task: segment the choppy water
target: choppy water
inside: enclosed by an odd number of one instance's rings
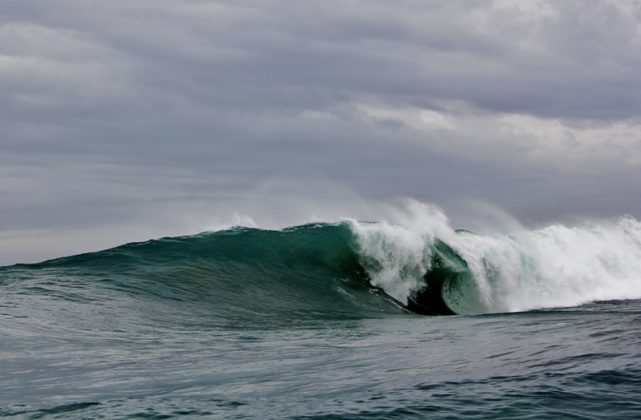
[[[0,417],[163,418],[182,416],[225,418],[637,418],[641,417],[641,223],[631,218],[579,227],[556,226],[504,235],[483,235],[453,230],[435,214],[429,223],[411,227],[376,223],[315,224],[277,231],[240,228],[188,237],[168,238],[34,264],[0,268]],[[405,309],[436,290],[445,306],[459,315],[427,317]]]

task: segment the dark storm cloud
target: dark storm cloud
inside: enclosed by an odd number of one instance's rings
[[[5,44],[12,44],[14,50],[30,47],[28,53],[53,57],[62,68],[53,70],[61,79],[67,69],[70,76],[101,77],[104,83],[132,90],[112,93],[107,85],[94,94],[147,94],[124,109],[156,100],[155,107],[184,99],[191,105],[224,109],[287,109],[316,108],[370,95],[393,101],[429,105],[442,101],[464,101],[482,109],[505,112],[521,112],[545,117],[606,119],[636,117],[641,107],[639,68],[640,60],[639,19],[641,12],[634,2],[625,8],[622,2],[564,2],[559,5],[524,1],[520,10],[506,2],[505,8],[488,2],[401,2],[391,8],[387,2],[185,2],[112,1],[107,4],[70,1],[14,2],[15,12],[7,5],[8,25],[33,34],[5,34]],[[75,74],[63,66],[78,65]],[[50,74],[52,85],[62,82]],[[26,87],[37,88],[38,79]],[[65,61],[72,56],[77,62]]]
[[[388,2],[376,1],[306,2],[276,1],[84,1],[74,0],[4,1],[0,13],[0,199],[0,230],[10,233],[38,229],[79,229],[149,225],[140,234],[174,233],[166,224],[196,229],[233,212],[256,215],[271,206],[274,212],[298,220],[299,214],[281,212],[291,189],[300,200],[336,208],[341,216],[363,208],[359,198],[377,200],[408,196],[441,204],[469,198],[498,204],[526,220],[540,221],[570,214],[610,215],[641,210],[635,178],[641,161],[641,8],[636,1],[579,2],[509,1]],[[29,252],[5,244],[14,259]],[[182,220],[200,219],[195,228]],[[250,196],[259,194],[263,205]]]

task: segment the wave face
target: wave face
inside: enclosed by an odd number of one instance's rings
[[[594,301],[641,298],[641,223],[632,217],[578,227],[554,225],[539,230],[521,230],[508,235],[490,235],[452,229],[443,213],[429,209],[421,218],[402,225],[348,221],[342,223],[305,225],[277,231],[243,228],[129,244],[108,250],[52,260],[37,264],[0,268],[0,285],[26,278],[47,278],[36,287],[44,293],[73,295],[85,290],[89,299],[95,291],[88,286],[130,295],[201,304],[224,315],[227,320],[362,316],[404,312],[403,308],[426,314],[472,314],[523,311],[542,308],[575,306]]]
[[[353,235],[346,224],[318,224],[294,227],[278,231],[239,227],[221,231],[204,233],[193,236],[164,238],[140,243],[132,243],[103,251],[56,259],[36,264],[5,267],[6,278],[28,278],[34,282],[39,279],[41,293],[63,297],[78,295],[77,300],[92,299],[116,293],[120,300],[123,293],[139,302],[160,302],[196,305],[209,319],[224,320],[234,325],[250,320],[286,322],[293,319],[363,317],[387,312],[398,313],[403,311],[392,299],[370,285],[354,251]],[[3,277],[0,269],[0,285]]]

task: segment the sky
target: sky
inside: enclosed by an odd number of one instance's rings
[[[377,220],[409,200],[436,205],[461,227],[480,219],[507,220],[529,226],[587,218],[641,216],[641,4],[638,0],[600,1],[422,1],[343,0],[339,1],[75,0],[0,0],[0,264],[33,261],[162,236],[186,234],[232,225],[276,227],[346,217]]]

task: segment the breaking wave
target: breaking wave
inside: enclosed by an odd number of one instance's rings
[[[575,306],[594,301],[641,298],[641,222],[631,217],[576,226],[554,225],[532,230],[523,229],[507,234],[481,234],[451,228],[445,214],[425,206],[419,216],[400,224],[359,222],[352,220],[331,224],[311,224],[279,230],[266,230],[241,227],[191,236],[168,238],[128,244],[108,250],[52,260],[37,264],[9,266],[0,269],[0,286],[24,287],[54,296],[71,299],[93,299],[113,293],[123,293],[141,298],[196,303],[216,312],[219,317],[231,319],[285,317],[354,317],[410,311],[431,314],[471,314],[525,311],[534,309]]]

